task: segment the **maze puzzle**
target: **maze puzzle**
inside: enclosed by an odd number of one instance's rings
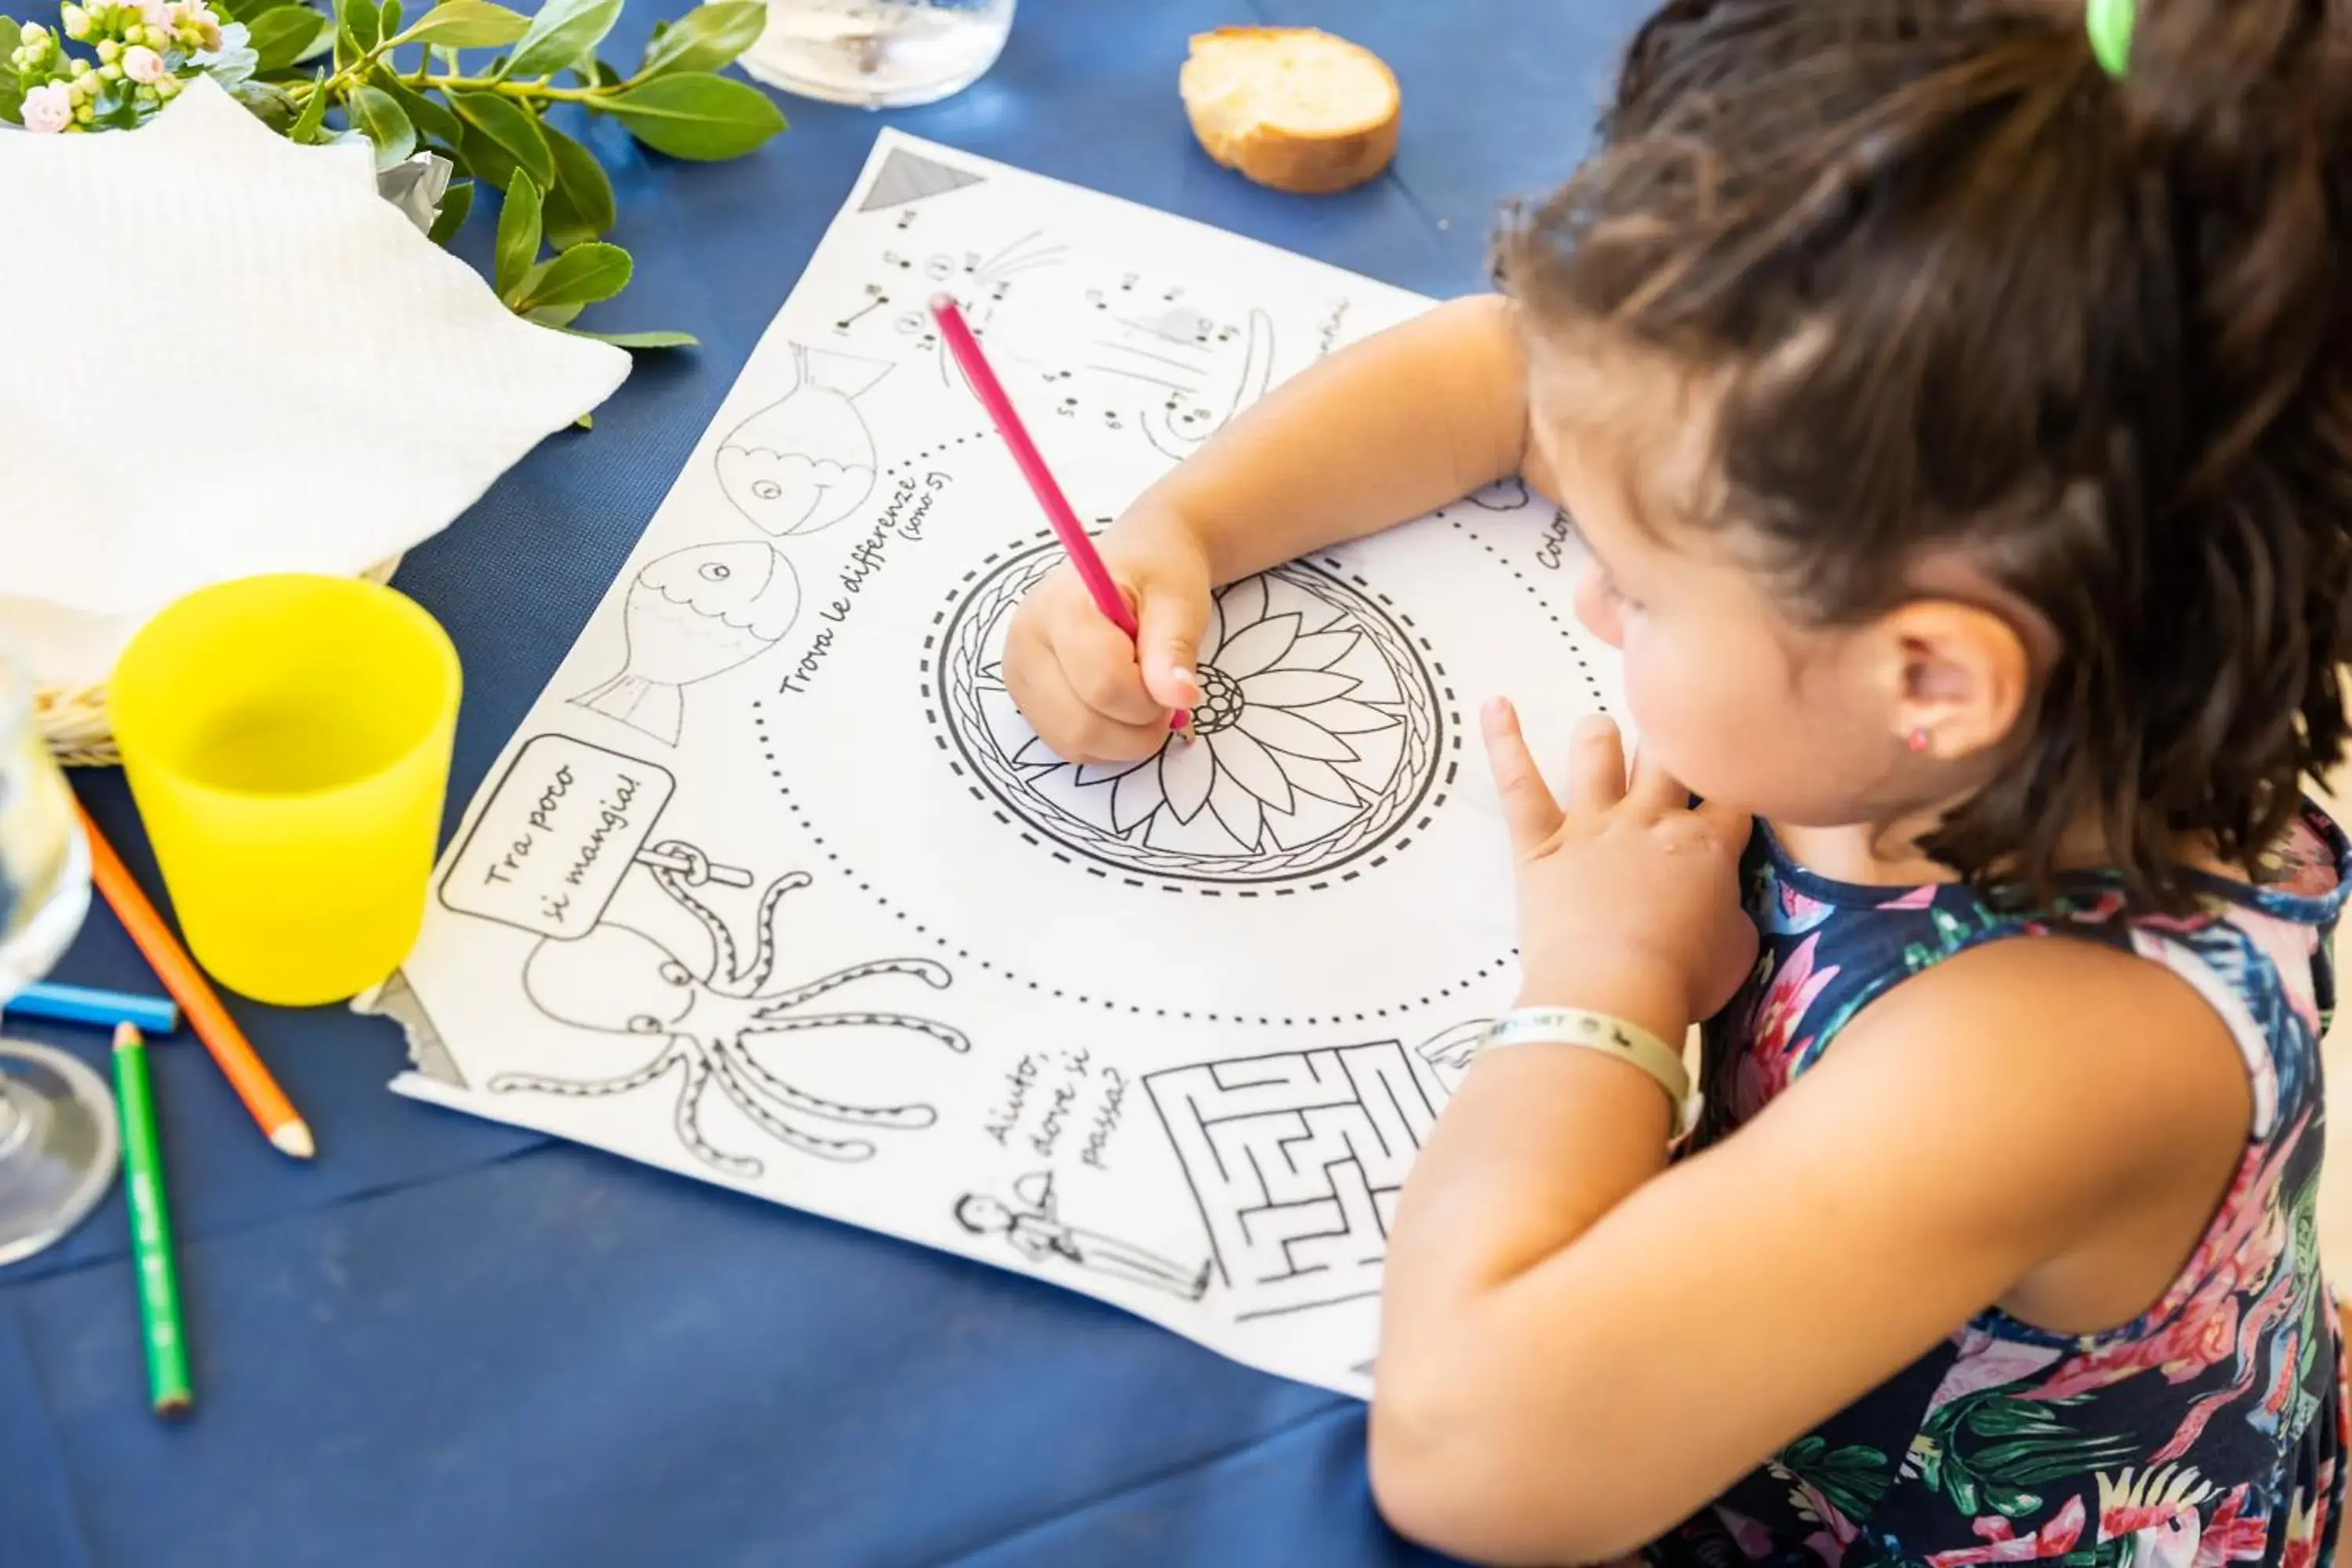
[[[1445,1092],[1397,1041],[1272,1053],[1200,1064],[1149,1074],[1145,1081],[1183,1167],[1211,1238],[1216,1273],[1242,1320],[1292,1312],[1376,1294],[1396,1198],[1412,1160],[1434,1122]]]

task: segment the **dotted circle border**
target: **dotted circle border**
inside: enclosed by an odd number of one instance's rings
[[[1389,1019],[1467,991],[1474,985],[1502,972],[1517,955],[1516,948],[1481,965],[1468,976],[1431,991],[1417,999],[1360,1011],[1302,1015],[1275,1015],[1149,1005],[1055,986],[1008,966],[980,956],[914,918],[909,911],[878,890],[839,854],[817,829],[786,782],[768,727],[764,699],[753,703],[753,721],[764,763],[796,826],[824,855],[827,865],[909,930],[960,962],[976,963],[982,971],[1032,993],[1112,1014],[1175,1021],[1297,1028],[1336,1026]]]
[[[1163,1020],[1276,1027],[1307,1028],[1366,1024],[1427,1007],[1502,973],[1519,954],[1516,945],[1464,978],[1413,1000],[1363,1011],[1297,1016],[1253,1015],[1145,1005],[1052,986],[1007,966],[980,957],[930,928],[879,892],[835,851],[810,820],[784,778],[768,727],[764,699],[753,702],[753,721],[763,759],[795,825],[808,836],[813,846],[824,854],[827,865],[903,925],[959,962],[977,963],[982,971],[1030,992],[1111,1014]],[[1541,589],[1496,549],[1445,510],[1435,512],[1504,565],[1537,601],[1556,630],[1569,642],[1580,671],[1599,706],[1607,704],[1572,628],[1554,609]]]
[[[1549,621],[1569,645],[1577,668],[1597,708],[1607,713],[1611,708],[1580,644],[1579,634],[1570,621],[1563,618],[1538,584],[1526,575],[1504,552],[1480,535],[1448,508],[1440,508],[1432,516],[1444,520],[1498,562],[1536,600]]]

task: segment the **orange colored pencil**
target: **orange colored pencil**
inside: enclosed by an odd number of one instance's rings
[[[166,990],[179,1004],[184,1016],[269,1142],[285,1154],[299,1159],[312,1159],[317,1149],[310,1130],[226,1009],[207,980],[173,935],[88,813],[77,804],[89,847],[92,879]]]

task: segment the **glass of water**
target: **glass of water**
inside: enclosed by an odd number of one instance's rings
[[[1013,19],[1016,0],[769,0],[766,30],[739,62],[749,74],[783,90],[824,100],[876,109],[910,106],[936,101],[966,88],[988,70],[1003,48]]]
[[[0,641],[0,1010],[10,997],[45,974],[72,941],[88,910],[89,894],[88,847],[62,774],[43,744],[32,721],[32,677],[24,660]],[[66,1235],[104,1194],[116,1169],[120,1140],[113,1100],[101,1077],[75,1058],[43,1046],[0,1037],[0,1266],[31,1256]]]

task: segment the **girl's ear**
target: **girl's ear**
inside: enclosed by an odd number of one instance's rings
[[[2002,745],[2021,721],[2032,689],[2032,658],[2020,629],[1993,611],[1953,600],[1927,599],[1903,605],[1881,620],[1885,684],[1897,742],[1927,758],[1948,762],[1977,755]]]

